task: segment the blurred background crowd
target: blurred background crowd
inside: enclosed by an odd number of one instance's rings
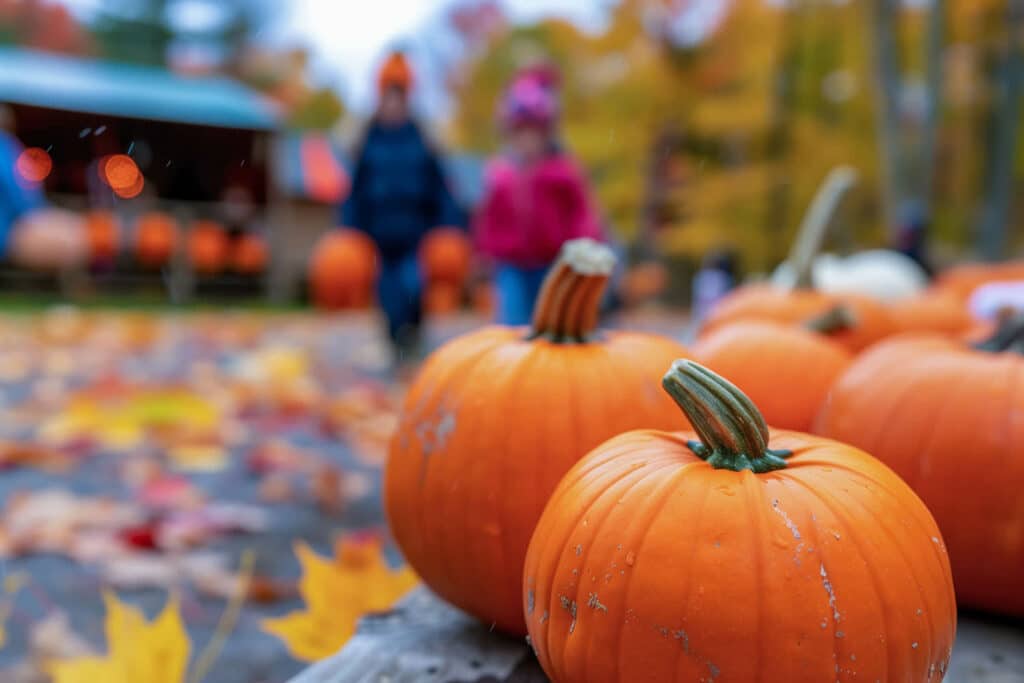
[[[319,3],[186,0],[4,0],[0,5],[0,236],[4,242],[3,290],[57,288],[65,297],[151,296],[175,301],[268,298],[280,304],[311,299],[330,306],[383,305],[393,340],[406,344],[424,305],[443,312],[474,304],[508,322],[524,322],[545,268],[564,238],[601,235],[628,257],[616,289],[619,303],[658,301],[679,306],[714,298],[737,278],[771,271],[785,257],[807,206],[828,171],[841,163],[855,168],[858,180],[836,216],[830,247],[842,253],[873,246],[899,249],[927,269],[969,256],[1004,258],[1019,242],[1019,158],[1020,10],[1016,1],[845,2],[734,0],[625,0],[602,3],[546,3],[467,0],[409,3],[356,12]],[[338,240],[337,227],[368,235],[375,249],[360,250],[359,239]],[[432,241],[427,255],[420,240],[440,226],[463,230]],[[380,273],[379,292],[355,291]]]

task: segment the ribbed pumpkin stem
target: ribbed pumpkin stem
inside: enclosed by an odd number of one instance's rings
[[[720,376],[693,361],[677,359],[662,380],[663,387],[676,402],[690,421],[701,440],[688,443],[692,451],[715,468],[737,471],[750,470],[756,473],[768,472],[786,467],[785,457],[791,454],[787,451],[768,449],[769,433],[760,411],[738,388]]]
[[[838,304],[824,313],[809,319],[802,323],[805,329],[822,334],[827,335],[848,330],[856,326],[857,322],[856,314],[846,305]]]
[[[982,351],[1001,352],[1011,351],[1024,354],[1024,313],[1019,312],[1010,315],[1001,320],[995,332],[988,338],[974,345],[975,349]]]
[[[530,338],[544,337],[552,341],[563,343],[582,343],[588,341],[596,330],[600,301],[615,264],[614,254],[608,247],[590,239],[584,238],[566,242],[557,261],[545,279],[535,306]]]

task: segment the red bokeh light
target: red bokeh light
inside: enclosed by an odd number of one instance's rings
[[[24,180],[35,183],[41,182],[47,178],[51,171],[53,164],[50,155],[40,147],[31,147],[21,152],[15,163],[17,172]]]
[[[134,183],[125,187],[120,187],[112,186],[114,193],[119,197],[123,199],[130,199],[136,197],[142,192],[145,182],[142,174],[138,172]]]

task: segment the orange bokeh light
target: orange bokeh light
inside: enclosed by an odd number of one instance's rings
[[[134,160],[126,154],[115,154],[102,158],[99,164],[99,173],[101,179],[121,196],[121,191],[129,191],[138,186],[141,192],[141,174]]]
[[[131,185],[126,187],[120,187],[112,186],[114,193],[119,197],[123,199],[130,199],[136,197],[142,192],[145,183],[143,175],[141,173],[137,174],[135,182]]]
[[[15,164],[17,172],[24,180],[36,183],[41,182],[47,178],[51,171],[53,166],[51,157],[46,151],[38,147],[31,147],[21,152],[17,158]]]

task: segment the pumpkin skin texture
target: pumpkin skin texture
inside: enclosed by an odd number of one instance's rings
[[[890,310],[894,324],[900,332],[932,332],[951,335],[961,335],[968,331],[973,323],[971,316],[961,300],[950,294],[939,291],[935,291],[890,303]]]
[[[767,423],[780,428],[809,432],[831,385],[852,360],[852,355],[844,348],[824,336],[800,327],[760,321],[742,321],[719,328],[700,338],[693,348],[693,358],[737,385],[760,409]]]
[[[702,326],[701,335],[706,334],[726,324],[742,320],[765,320],[783,323],[802,323],[811,318],[818,316],[839,305],[848,306],[857,321],[855,325],[828,336],[854,353],[897,331],[889,312],[883,304],[867,297],[853,294],[827,294],[808,289],[798,289],[788,290],[765,285],[753,285],[740,288],[727,296],[714,308]]]
[[[567,242],[562,259],[552,269],[539,298],[533,329],[491,326],[455,339],[430,356],[407,394],[384,475],[385,505],[392,533],[410,564],[427,585],[451,603],[503,632],[525,634],[525,626],[521,603],[522,567],[530,535],[552,489],[576,460],[605,439],[629,428],[678,425],[678,411],[663,393],[650,390],[669,361],[687,352],[677,342],[653,335],[609,330],[594,337],[599,300],[614,261],[609,249],[588,239]],[[580,272],[579,251],[585,260],[601,262],[596,269]]]
[[[366,308],[371,304],[373,286],[378,274],[377,252],[372,240],[363,232],[348,228],[329,231],[317,242],[309,266],[309,280],[311,296],[315,305],[319,308],[329,310]]]
[[[816,432],[870,450],[893,469],[918,493],[932,511],[947,541],[959,600],[963,605],[1020,616],[1024,614],[1024,594],[1019,587],[1024,564],[1024,424],[1024,360],[1018,352],[989,352],[974,350],[954,340],[935,336],[919,336],[889,340],[858,359],[837,380],[817,422]]]
[[[945,671],[954,641],[956,612],[948,561],[935,521],[914,493],[886,466],[854,447],[798,432],[768,430],[745,406],[737,389],[690,361],[673,364],[675,388],[688,392],[685,409],[697,432],[670,433],[645,430],[623,434],[597,447],[567,474],[547,504],[530,544],[524,571],[524,603],[530,640],[546,673],[554,683],[682,683],[712,681],[819,683],[826,681],[938,681]]]

